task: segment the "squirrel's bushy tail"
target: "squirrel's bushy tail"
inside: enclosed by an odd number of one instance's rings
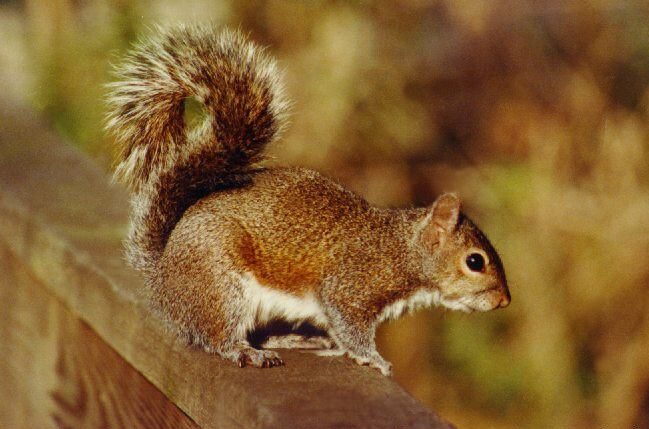
[[[108,98],[109,111],[107,127],[116,136],[121,152],[115,175],[118,180],[125,182],[131,191],[133,209],[130,234],[127,243],[127,256],[130,263],[150,277],[163,250],[170,232],[185,210],[200,198],[220,187],[231,186],[248,167],[261,159],[264,147],[276,138],[284,123],[287,107],[276,64],[262,50],[246,40],[239,32],[224,31],[216,32],[210,26],[182,26],[167,30],[157,28],[151,36],[139,42],[116,70],[117,80],[109,85],[110,91]],[[202,124],[188,132],[184,119],[185,99],[192,97],[204,105],[207,114]]]

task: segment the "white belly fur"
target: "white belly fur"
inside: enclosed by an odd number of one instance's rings
[[[309,320],[316,325],[323,327],[326,325],[326,318],[318,302],[313,295],[307,295],[302,297],[284,292],[262,285],[257,280],[251,273],[247,273],[241,277],[244,287],[244,295],[249,306],[250,314],[253,318],[251,322],[255,325],[262,324],[273,319],[282,319],[290,322],[297,321]]]
[[[442,302],[439,291],[436,290],[420,289],[406,298],[398,300],[386,306],[382,311],[378,318],[379,323],[386,320],[392,320],[397,318],[406,312],[411,312],[421,308],[427,308],[433,305],[438,305]]]
[[[257,326],[274,319],[279,319],[291,322],[296,322],[308,320],[315,325],[327,329],[327,319],[319,303],[313,295],[299,296],[280,291],[260,284],[253,274],[247,273],[242,276],[242,281],[244,288],[244,297],[249,307],[247,328],[252,329]],[[406,312],[441,304],[447,307],[453,308],[441,299],[439,291],[421,289],[404,299],[399,300],[386,306],[379,315],[377,323],[397,318]]]

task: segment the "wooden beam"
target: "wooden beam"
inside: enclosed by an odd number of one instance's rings
[[[0,102],[0,239],[43,288],[82,321],[126,362],[140,372],[170,400],[202,427],[313,428],[343,427],[408,428],[414,427],[445,428],[452,427],[403,391],[399,386],[373,369],[357,366],[347,359],[294,352],[281,352],[287,366],[269,369],[239,368],[214,356],[187,346],[168,333],[163,323],[150,312],[141,298],[142,281],[123,264],[120,242],[126,231],[128,202],[124,190],[108,182],[107,175],[85,157],[61,142],[28,110]],[[5,359],[6,347],[0,348],[0,360]],[[1,323],[16,324],[13,318]],[[23,328],[10,325],[9,330]],[[96,376],[103,383],[109,382]]]
[[[10,253],[5,244],[0,244],[0,302],[4,303],[0,318],[0,341],[3,350],[0,354],[0,428],[74,428],[78,427],[97,428],[126,427],[136,429],[165,428],[194,429],[199,427],[137,371],[127,363],[83,322],[76,317],[58,300],[48,293],[46,288],[32,277],[23,264]]]

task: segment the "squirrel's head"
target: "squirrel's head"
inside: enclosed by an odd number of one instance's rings
[[[416,237],[417,247],[422,251],[424,276],[439,292],[440,304],[451,309],[467,311],[486,311],[507,306],[511,299],[502,263],[498,254],[482,231],[460,211],[460,200],[456,195],[446,193],[437,198],[424,219],[419,225]]]

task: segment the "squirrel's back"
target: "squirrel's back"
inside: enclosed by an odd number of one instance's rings
[[[344,254],[345,259],[364,258],[362,265],[368,268],[405,264],[406,249],[395,248],[404,244],[401,238],[411,232],[402,228],[406,225],[401,216],[395,217],[393,211],[370,206],[364,199],[317,172],[308,169],[293,167],[289,168],[266,168],[251,172],[248,183],[207,196],[188,209],[171,234],[163,259],[164,269],[174,270],[198,248],[206,252],[216,249],[226,252],[239,271],[250,273],[263,284],[299,295],[311,292],[324,282],[325,274],[340,265],[340,257]],[[419,215],[422,219],[426,214],[423,210]]]
[[[111,91],[108,98],[110,109],[107,128],[113,132],[120,147],[120,155],[115,177],[127,184],[132,193],[133,212],[127,246],[127,257],[130,263],[149,277],[154,273],[169,234],[186,209],[201,198],[216,190],[235,187],[246,181],[251,166],[262,159],[264,147],[275,139],[283,127],[287,106],[276,65],[262,50],[246,40],[240,33],[228,31],[215,32],[210,26],[181,26],[167,30],[159,28],[138,43],[124,62],[116,68],[117,80],[109,85]],[[187,129],[184,118],[185,100],[192,97],[205,106],[206,115],[202,123],[192,130]]]

